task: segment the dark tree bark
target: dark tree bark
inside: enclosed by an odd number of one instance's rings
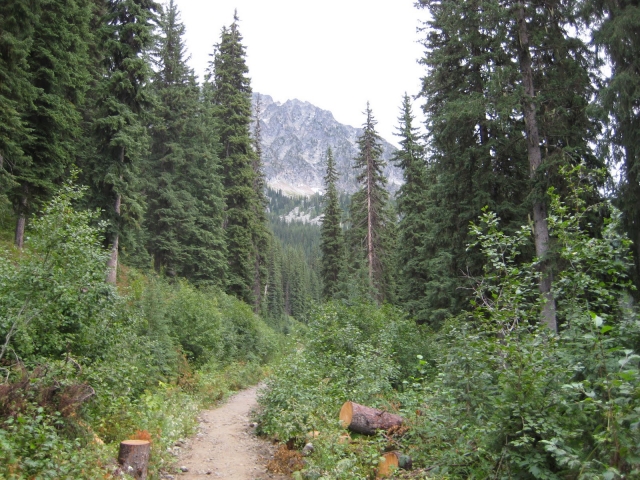
[[[530,51],[528,30],[523,3],[517,3],[516,11],[519,33],[519,43],[520,49],[519,62],[525,94],[523,105],[528,155],[531,177],[534,178],[538,169],[542,163],[542,158],[536,112],[532,64]],[[542,268],[539,288],[546,301],[543,310],[543,320],[552,331],[557,332],[556,308],[555,301],[551,288],[553,277],[550,265],[546,258],[549,248],[549,235],[546,208],[542,200],[536,198],[533,208],[535,247],[537,256],[541,261]]]
[[[16,226],[15,237],[15,244],[17,248],[22,249],[24,245],[24,235],[26,223],[26,218],[28,203],[28,186],[23,184],[23,195],[20,200],[19,212]]]
[[[126,440],[121,442],[119,451],[118,462],[126,474],[131,475],[137,480],[145,480],[147,477],[147,471],[150,453],[150,442],[146,440]]]

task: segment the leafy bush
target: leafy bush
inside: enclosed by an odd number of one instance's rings
[[[66,352],[90,355],[94,350],[95,331],[110,314],[116,299],[115,290],[104,282],[107,255],[101,246],[98,231],[89,224],[97,219],[97,212],[75,212],[71,203],[81,198],[82,190],[67,184],[46,207],[41,217],[33,220],[28,239],[30,247],[19,253],[6,250],[0,251],[0,332],[4,341],[0,351],[0,361],[10,348],[24,361],[35,363],[41,358],[56,357]]]
[[[320,431],[323,436],[313,441],[316,448],[306,472],[318,470],[324,474],[335,467],[337,461],[343,471],[338,478],[360,478],[356,472],[365,477],[370,473],[372,462],[377,464],[380,453],[365,440],[349,445],[336,442],[342,432],[338,420],[338,415],[341,405],[348,400],[393,410],[389,402],[394,392],[394,385],[400,386],[407,373],[415,371],[415,359],[418,352],[427,353],[428,349],[417,326],[398,310],[388,306],[382,308],[366,303],[345,304],[335,302],[319,307],[311,317],[305,336],[306,344],[282,360],[276,367],[259,399],[262,409],[259,419],[261,431],[280,440],[303,444],[308,432]]]
[[[629,243],[621,232],[619,213],[609,205],[586,208],[575,191],[569,208],[552,190],[549,226],[556,240],[557,270],[553,288],[561,329],[558,336],[539,325],[542,300],[537,292],[538,264],[517,264],[519,249],[528,239],[531,230],[524,228],[511,238],[499,231],[497,218],[492,213],[484,213],[481,225],[473,229],[488,259],[487,272],[476,290],[476,308],[471,316],[453,319],[440,334],[443,354],[437,365],[439,373],[434,382],[426,382],[415,397],[421,413],[410,436],[414,457],[438,478],[633,478],[640,474],[640,379],[638,375],[638,357],[633,350],[640,338],[640,322],[637,313],[627,304]],[[611,212],[598,236],[589,235],[588,213],[595,208]]]
[[[283,341],[244,303],[213,289],[198,289],[181,280],[173,282],[146,277],[128,268],[125,295],[105,283],[107,253],[101,246],[99,229],[91,226],[97,218],[93,212],[76,212],[71,205],[81,197],[82,190],[67,184],[38,217],[33,220],[25,250],[6,249],[0,252],[0,334],[4,340],[0,346],[0,478],[99,478],[108,474],[103,466],[113,462],[118,443],[140,431],[150,434],[155,447],[150,472],[165,468],[171,460],[166,448],[194,431],[197,410],[222,398],[231,390],[259,380],[265,372],[260,365],[276,355]]]

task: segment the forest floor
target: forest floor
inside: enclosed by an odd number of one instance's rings
[[[178,458],[177,467],[183,472],[172,478],[181,479],[204,479],[219,478],[227,480],[283,480],[289,477],[269,473],[265,466],[272,457],[276,447],[269,442],[256,436],[250,413],[258,406],[256,398],[257,386],[239,392],[229,398],[227,402],[219,407],[201,412],[198,418],[199,424],[199,432],[181,446],[181,453]]]

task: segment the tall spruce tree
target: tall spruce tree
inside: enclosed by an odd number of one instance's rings
[[[151,69],[145,54],[153,46],[153,31],[159,6],[151,0],[114,0],[107,2],[102,21],[103,71],[99,72],[99,80],[96,86],[91,114],[94,137],[94,153],[84,161],[83,168],[84,179],[91,189],[90,202],[104,210],[109,223],[108,240],[111,250],[107,280],[111,283],[116,283],[119,253],[123,245],[132,250],[140,247],[139,233],[145,207],[141,189],[140,168],[149,146],[149,138],[142,118],[151,104],[148,87]]]
[[[423,62],[428,68],[422,91],[429,135],[429,152],[428,229],[425,256],[429,276],[425,304],[433,323],[438,324],[447,316],[459,312],[466,304],[465,282],[482,272],[482,259],[474,252],[467,252],[468,224],[484,206],[496,211],[508,231],[524,223],[533,205],[544,206],[546,189],[551,185],[563,189],[561,176],[557,175],[560,166],[581,161],[593,166],[598,164],[588,144],[596,139],[597,127],[587,114],[589,97],[593,94],[588,72],[587,49],[579,39],[568,35],[563,27],[573,21],[569,6],[556,2],[549,3],[469,0],[461,2],[421,0],[420,5],[431,12]],[[531,73],[535,97],[525,90],[524,50],[521,37],[523,24],[531,40]],[[524,121],[525,113],[531,114],[531,107],[535,107],[535,116],[539,137],[537,143],[528,129],[531,120]],[[540,167],[530,169],[529,153],[536,144],[541,152]]]
[[[23,122],[30,133],[21,143],[20,148],[24,154],[19,162],[10,162],[11,175],[16,184],[9,192],[17,218],[15,241],[19,248],[23,243],[26,218],[51,196],[66,174],[69,167],[75,160],[81,129],[80,107],[89,84],[89,61],[88,42],[90,38],[91,3],[87,0],[41,0],[27,16],[34,21],[26,63],[26,67],[34,95],[29,101],[23,102],[20,111]],[[19,90],[23,88],[14,80],[10,80]],[[18,130],[16,139],[22,135]],[[16,71],[19,80],[21,71]]]
[[[586,0],[584,13],[587,21],[592,28],[594,43],[603,49],[611,65],[611,74],[599,94],[601,102],[610,114],[612,121],[609,126],[613,160],[620,166],[621,177],[617,192],[618,204],[623,213],[623,222],[630,239],[634,242],[635,280],[636,286],[640,287],[640,2],[636,0],[613,1],[609,0]]]
[[[7,194],[9,190],[18,186],[12,170],[28,164],[29,160],[23,149],[30,140],[30,131],[23,113],[32,105],[37,91],[31,80],[27,60],[33,41],[33,35],[36,19],[36,12],[39,2],[26,2],[22,0],[7,0],[0,3],[0,193]]]
[[[389,277],[390,273],[386,260],[390,259],[392,253],[389,248],[389,237],[391,220],[388,208],[389,195],[385,187],[387,182],[382,170],[386,164],[382,157],[382,140],[374,127],[377,123],[373,116],[369,103],[367,103],[366,116],[362,134],[358,139],[358,154],[354,161],[354,167],[358,172],[356,177],[361,188],[353,195],[350,208],[351,226],[350,238],[352,243],[350,246],[356,259],[363,260],[370,294],[380,303],[392,297],[392,287]]]
[[[341,223],[342,212],[340,208],[338,194],[336,185],[338,177],[332,150],[328,148],[326,156],[326,171],[324,179],[325,187],[324,208],[321,229],[321,243],[320,247],[321,253],[320,275],[322,280],[323,296],[326,301],[332,299],[338,291],[340,274],[344,259],[343,249],[344,241]]]
[[[253,282],[254,312],[259,314],[264,305],[264,296],[263,287],[268,283],[268,267],[269,259],[268,250],[272,244],[271,240],[272,234],[267,226],[268,222],[266,212],[269,203],[266,194],[266,179],[263,168],[262,157],[262,127],[261,123],[262,109],[262,101],[260,95],[257,95],[254,112],[255,126],[253,132],[253,145],[254,151],[252,165],[254,176],[253,186],[256,197],[254,208],[257,228],[252,230],[252,240],[254,251],[254,265]]]
[[[400,217],[397,230],[398,280],[398,300],[421,324],[428,319],[428,312],[423,311],[427,279],[427,275],[424,254],[425,236],[428,223],[425,217],[427,209],[427,170],[424,146],[421,143],[418,130],[414,125],[414,117],[409,96],[405,94],[402,105],[397,136],[400,137],[400,148],[394,156],[394,163],[402,169],[404,182],[397,194],[397,210]]]
[[[214,59],[210,64],[205,90],[206,100],[210,103],[220,140],[220,155],[226,208],[225,215],[225,229],[228,252],[228,275],[227,288],[229,292],[255,306],[260,304],[255,294],[257,262],[263,265],[257,247],[266,227],[262,216],[264,207],[260,196],[256,189],[255,152],[250,134],[251,114],[251,90],[245,58],[246,53],[238,27],[238,18],[236,13],[232,25],[222,29],[220,43],[215,46]]]
[[[146,187],[148,204],[146,227],[148,234],[148,250],[153,255],[155,267],[171,275],[183,276],[197,283],[224,285],[226,266],[226,250],[222,226],[223,204],[223,193],[218,171],[215,137],[207,131],[199,89],[193,71],[188,67],[183,38],[185,29],[179,18],[178,6],[171,0],[159,23],[160,33],[154,54],[156,69],[152,85],[156,99],[151,132],[152,145],[150,160],[146,164],[145,175],[148,180]]]
[[[273,237],[272,244],[269,249],[269,279],[265,293],[267,305],[266,309],[267,311],[266,317],[270,325],[278,331],[282,331],[285,324],[285,312],[283,282],[283,255],[281,242]]]

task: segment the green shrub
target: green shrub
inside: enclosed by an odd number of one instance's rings
[[[577,193],[571,200],[571,209],[551,190],[550,228],[555,238],[557,268],[553,290],[557,303],[560,332],[558,336],[539,324],[542,300],[537,292],[538,265],[517,263],[519,248],[528,240],[531,230],[524,228],[511,238],[498,230],[498,218],[489,212],[482,216],[482,225],[473,229],[488,259],[486,274],[476,292],[476,308],[471,315],[451,320],[439,336],[443,349],[437,364],[438,374],[434,381],[425,383],[414,397],[423,414],[415,419],[414,427],[407,440],[418,463],[430,467],[430,473],[438,478],[534,478],[538,479],[583,478],[634,478],[640,474],[640,377],[638,373],[638,357],[633,350],[640,338],[640,322],[637,313],[627,304],[629,243],[621,232],[619,212],[607,205],[586,208]],[[597,236],[589,232],[588,213],[595,208],[612,213]]]
[[[98,218],[91,212],[76,212],[71,205],[81,197],[81,190],[67,184],[33,223],[23,252],[8,248],[0,253],[0,371],[0,478],[99,478],[107,475],[105,457],[114,457],[120,441],[140,431],[150,434],[155,445],[150,472],[166,468],[171,459],[166,448],[194,431],[198,409],[222,399],[229,391],[257,382],[264,373],[263,363],[278,354],[284,343],[247,305],[215,289],[198,289],[184,281],[171,281],[144,276],[129,268],[124,295],[105,283],[107,253],[101,246],[99,231],[90,225]],[[97,436],[105,445],[94,441]]]
[[[305,335],[304,345],[278,363],[259,399],[262,409],[259,419],[261,431],[282,441],[293,440],[300,445],[304,444],[307,433],[316,430],[322,432],[322,436],[314,441],[315,451],[308,464],[307,473],[320,472],[327,478],[365,478],[371,473],[372,463],[378,464],[379,445],[372,446],[367,438],[350,445],[339,444],[337,440],[342,431],[338,419],[339,409],[346,400],[389,409],[394,409],[389,402],[394,397],[394,385],[401,385],[405,374],[415,373],[415,360],[417,352],[428,354],[428,347],[418,327],[398,310],[388,306],[382,308],[366,303],[345,304],[336,302],[319,307],[311,316]],[[326,476],[337,467],[336,476]]]

